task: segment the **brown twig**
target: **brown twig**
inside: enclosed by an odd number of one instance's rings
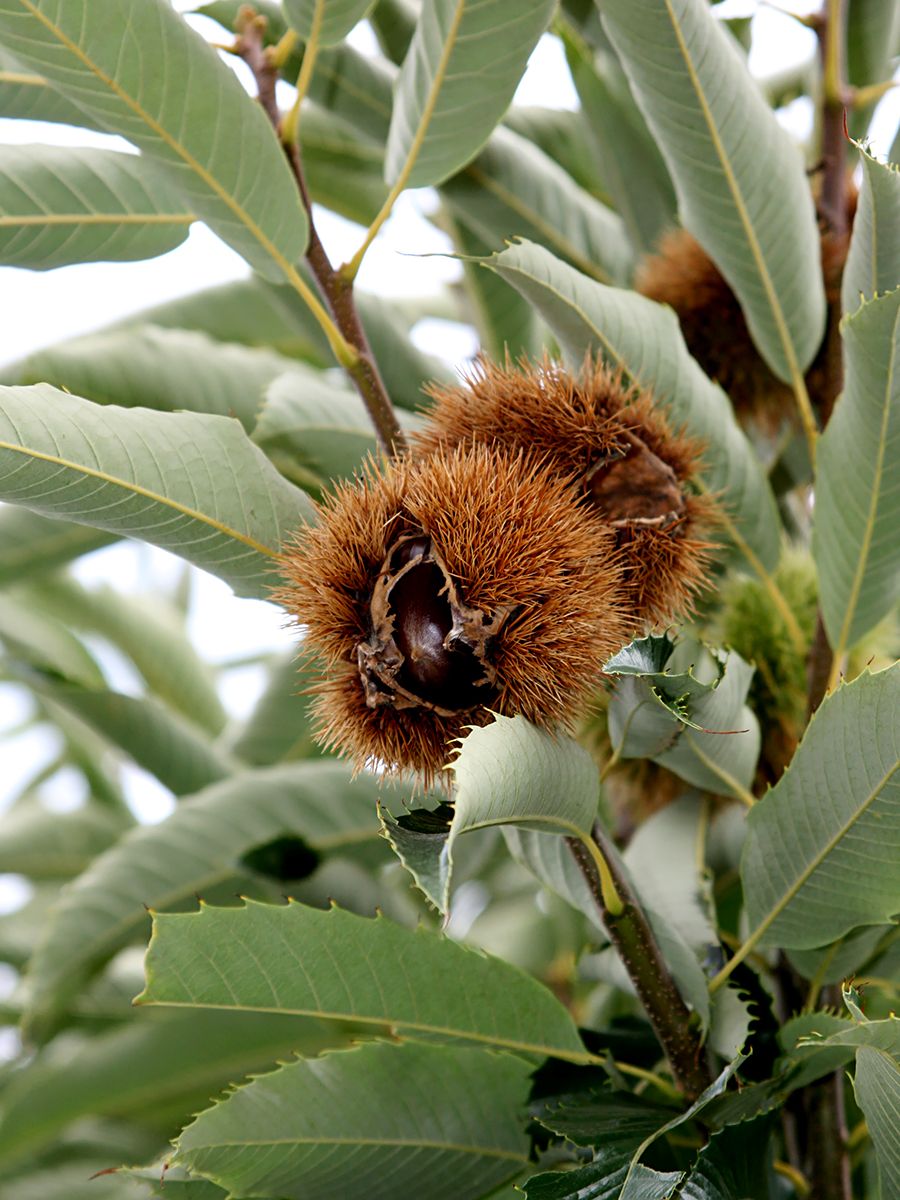
[[[614,852],[605,833],[599,826],[594,826],[593,836],[607,863],[618,895],[624,903],[623,912],[614,916],[605,905],[598,871],[585,845],[576,838],[566,838],[567,844],[595,899],[611,942],[618,952],[670,1064],[673,1076],[688,1100],[695,1100],[712,1081],[698,1032],[691,1023],[691,1013],[684,1002],[666,965],[646,917],[617,865]]]
[[[297,144],[292,140],[282,143],[308,217],[310,231],[306,258],[319,289],[340,332],[356,353],[354,361],[342,363],[362,398],[382,448],[389,457],[406,450],[406,439],[380,374],[356,307],[351,281],[345,279],[333,268],[315,227],[311,202]],[[278,69],[264,45],[265,19],[256,15],[251,6],[245,6],[239,14],[234,52],[246,62],[255,79],[259,101],[277,133],[281,138],[281,114],[275,97]]]
[[[845,234],[848,228],[845,112],[853,97],[845,82],[846,0],[825,0],[822,10],[815,17],[814,26],[818,40],[822,67],[822,90],[821,127],[823,171],[822,189],[819,204],[821,213],[831,232],[839,236]]]

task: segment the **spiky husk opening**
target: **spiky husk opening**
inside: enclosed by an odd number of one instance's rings
[[[498,365],[481,358],[461,386],[431,388],[434,404],[426,425],[413,439],[416,452],[426,454],[463,444],[488,444],[514,451],[525,449],[541,455],[548,467],[587,497],[601,521],[613,527],[635,623],[661,624],[687,612],[706,581],[711,546],[704,532],[714,521],[714,504],[690,490],[700,453],[698,442],[672,431],[650,396],[627,384],[622,374],[588,359],[578,378],[546,358],[539,364]]]
[[[355,483],[342,486],[319,508],[320,524],[301,531],[282,557],[282,571],[287,581],[277,597],[307,634],[305,644],[321,657],[327,675],[315,688],[314,710],[320,741],[351,756],[358,768],[375,759],[393,770],[411,767],[430,781],[447,763],[450,743],[468,727],[490,721],[490,710],[523,716],[544,726],[570,722],[597,683],[604,662],[632,633],[614,530],[595,520],[573,485],[549,470],[534,453],[504,451],[496,447],[464,445],[382,469],[370,464]],[[391,597],[404,571],[435,572],[434,558],[445,572],[445,587],[433,586],[427,602],[449,628],[451,599],[455,626],[437,649],[438,660],[458,632],[458,613],[476,625],[479,612],[490,637],[482,644],[484,700],[467,705],[465,688],[446,695],[422,690],[420,678],[411,679],[398,655],[408,608],[391,610]]]
[[[670,306],[676,312],[687,347],[710,377],[718,382],[729,395],[739,420],[771,435],[783,422],[800,422],[791,387],[776,377],[756,350],[737,299],[716,265],[690,233],[675,229],[662,237],[657,254],[646,257],[637,267],[634,289],[651,299]],[[822,344],[806,375],[807,390],[824,426],[843,385],[840,332],[840,289],[851,234],[836,234],[823,230],[820,236],[821,265],[827,305],[827,324]],[[858,202],[855,188],[848,193],[848,218],[851,226]]]

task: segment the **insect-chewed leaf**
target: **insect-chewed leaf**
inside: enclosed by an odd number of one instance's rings
[[[811,362],[821,342],[826,316],[814,208],[799,149],[780,125],[752,79],[736,46],[704,0],[603,0],[602,22],[627,72],[636,98],[672,175],[684,224],[711,255],[742,305],[752,337],[771,369],[785,381],[798,377]]]
[[[0,36],[16,59],[60,88],[105,131],[126,137],[163,168],[196,214],[260,272],[279,281],[296,277],[295,263],[305,247],[308,225],[298,191],[275,134],[263,112],[213,50],[164,0],[67,0],[0,0]],[[163,61],[167,65],[164,73],[153,66]],[[195,117],[185,122],[186,111]]]
[[[857,926],[885,923],[897,910],[897,855],[900,848],[900,727],[896,719],[900,698],[900,666],[875,674],[865,674],[826,699],[817,711],[792,762],[776,786],[750,811],[741,871],[753,943],[799,950],[824,945]]]
[[[327,912],[291,902],[286,905],[251,903],[242,908],[202,908],[199,913],[157,915],[146,965],[147,987],[136,1003],[281,1012],[392,1027],[401,1037],[473,1041],[527,1055],[559,1057],[578,1062],[589,1059],[570,1015],[544,986],[511,965],[482,954],[425,929],[409,930],[380,916],[373,920],[334,908]],[[437,978],[445,980],[440,990],[433,986]]]
[[[675,427],[683,427],[706,447],[700,476],[706,488],[720,496],[724,526],[743,554],[768,570],[778,562],[780,524],[774,498],[759,461],[737,423],[726,395],[705,376],[688,352],[673,311],[625,289],[608,287],[582,274],[542,247],[523,240],[484,262],[502,276],[536,307],[553,331],[573,366],[581,364],[587,351],[599,353],[612,367],[621,367],[629,380],[649,391]]]
[[[476,1050],[408,1044],[367,1043],[352,1050],[329,1053],[317,1059],[287,1063],[273,1073],[257,1078],[200,1116],[179,1135],[174,1161],[226,1188],[231,1195],[273,1196],[289,1200],[417,1200],[476,1200],[517,1176],[528,1166],[528,1145],[520,1115],[526,1101],[530,1066],[518,1058]]]

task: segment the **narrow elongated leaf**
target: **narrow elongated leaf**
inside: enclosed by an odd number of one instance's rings
[[[388,193],[383,177],[383,147],[357,133],[311,99],[304,104],[299,134],[301,153],[308,190],[312,201],[366,227],[371,223],[383,205]]]
[[[82,525],[47,517],[14,505],[0,504],[0,587],[34,577],[67,563],[81,555],[102,547],[116,540],[114,535]]]
[[[7,596],[0,596],[0,637],[6,649],[8,660],[14,672],[21,667],[29,676],[33,670],[52,679],[69,679],[86,686],[104,687],[105,679],[95,659],[64,623],[31,610],[27,604]]]
[[[395,184],[409,159],[415,159],[407,184],[413,187],[440,183],[474,157],[508,107],[532,49],[550,21],[555,5],[553,0],[480,0],[425,0],[418,24],[399,76],[387,144],[385,174],[388,184]]]
[[[192,903],[197,894],[244,876],[239,860],[250,850],[285,835],[301,838],[314,854],[327,854],[378,837],[377,782],[368,776],[351,782],[345,768],[335,763],[311,763],[247,773],[208,788],[182,803],[170,817],[156,825],[136,827],[67,889],[35,953],[29,975],[32,1014],[40,1017],[116,951],[149,928],[148,907],[169,908]]]
[[[683,1200],[740,1200],[753,1196],[763,1197],[773,1195],[772,1187],[775,1179],[772,1162],[773,1156],[771,1143],[772,1123],[770,1118],[763,1116],[748,1124],[729,1127],[714,1135],[706,1146],[701,1149],[688,1178],[676,1195]]]
[[[548,155],[519,134],[501,127],[494,132],[484,150],[471,165],[442,185],[442,194],[464,222],[495,250],[516,235],[539,241],[588,275],[602,282],[624,284],[631,274],[632,255],[622,219],[577,185]]]
[[[281,1012],[389,1026],[404,1036],[470,1040],[524,1054],[551,1055],[575,1061],[589,1060],[570,1015],[545,987],[510,964],[483,955],[424,928],[409,930],[378,916],[374,921],[334,908],[327,912],[290,902],[285,906],[251,903],[240,909],[202,908],[198,914],[157,915],[146,962],[147,986],[135,1003]],[[440,990],[433,988],[437,977],[447,981]]]
[[[893,609],[900,594],[900,540],[896,535],[900,519],[900,477],[896,465],[900,458],[900,292],[900,288],[866,303],[842,323],[845,354],[845,390],[822,437],[818,463],[813,547],[819,574],[820,604],[830,643],[840,656]]]
[[[17,1200],[147,1200],[148,1192],[138,1181],[118,1176],[114,1179],[108,1177],[99,1181],[92,1178],[96,1173],[106,1169],[109,1159],[107,1155],[89,1160],[80,1159],[73,1164],[52,1166],[36,1170],[24,1168],[26,1172],[6,1182],[15,1188]]]
[[[51,1142],[71,1121],[90,1113],[126,1118],[141,1118],[163,1129],[188,1117],[192,1108],[204,1103],[238,1076],[266,1067],[276,1057],[302,1048],[314,1053],[343,1038],[320,1023],[293,1020],[273,1014],[184,1013],[163,1020],[140,1022],[84,1041],[68,1054],[53,1051],[18,1077],[13,1091],[7,1089],[0,1124],[0,1162],[13,1161]]]
[[[88,335],[34,353],[20,365],[18,383],[46,382],[97,403],[146,408],[169,412],[182,410],[236,417],[248,432],[252,431],[267,384],[294,366],[291,360],[268,350],[222,344],[201,333],[142,326],[129,329]]]
[[[177,553],[228,581],[239,595],[264,596],[274,579],[274,556],[287,535],[312,514],[307,498],[284,479],[246,438],[237,422],[220,417],[185,413],[167,414],[100,406],[41,384],[32,388],[0,388],[0,498],[51,515],[63,516],[122,535],[139,537]]]
[[[535,306],[552,329],[573,365],[580,365],[587,350],[598,352],[614,367],[621,367],[638,386],[649,389],[676,427],[683,426],[705,444],[703,479],[708,489],[720,496],[728,532],[744,554],[767,570],[773,568],[779,556],[779,522],[775,502],[758,459],[737,424],[725,393],[708,379],[687,352],[674,312],[632,292],[605,286],[582,275],[541,247],[522,241],[486,262]]]
[[[127,261],[149,258],[172,250],[184,241],[194,218],[174,187],[141,157],[109,151],[37,145],[0,147],[0,262],[7,265],[44,270],[78,262]]]
[[[500,277],[481,268],[478,261],[494,252],[492,245],[467,226],[464,220],[453,218],[448,210],[446,217],[456,247],[464,257],[462,263],[467,304],[462,313],[476,328],[480,345],[495,359],[504,360],[507,352],[515,359],[524,354],[535,356],[540,355],[541,347],[533,310],[526,300]]]
[[[350,1051],[330,1053],[318,1059],[288,1063],[275,1072],[256,1079],[196,1119],[177,1139],[175,1161],[229,1190],[231,1194],[294,1200],[407,1200],[476,1200],[522,1172],[529,1159],[520,1115],[528,1091],[528,1064],[515,1058],[480,1051],[432,1046],[369,1043]]]
[[[308,697],[304,692],[319,674],[321,668],[311,656],[303,655],[302,646],[298,653],[291,652],[277,659],[270,667],[267,683],[255,707],[246,721],[229,741],[231,752],[237,757],[254,766],[267,766],[278,762],[314,757],[319,753],[313,740]]]
[[[897,165],[880,163],[860,147],[863,177],[848,255],[842,281],[841,301],[844,314],[855,313],[861,302],[896,288],[900,279],[900,169]]]
[[[49,680],[34,683],[35,691],[67,709],[118,749],[123,751],[176,795],[192,793],[233,773],[235,766],[226,753],[217,748],[207,734],[181,714],[177,715],[153,697],[136,698],[107,688],[79,686],[73,683],[57,683]]]
[[[592,148],[598,160],[598,169],[612,196],[634,246],[645,254],[655,250],[662,231],[675,224],[675,198],[673,186],[659,150],[637,109],[620,66],[611,54],[595,53],[573,28],[566,26],[563,33],[568,62],[589,128]]]
[[[891,62],[900,44],[900,11],[892,0],[849,0],[847,8],[846,49],[847,67],[846,74],[848,82],[858,88],[888,80],[891,74]],[[855,137],[862,137],[867,129],[877,100],[861,106],[857,100],[848,113],[848,121],[851,134]]]
[[[115,843],[130,823],[124,815],[98,805],[91,805],[65,813],[53,812],[37,802],[20,805],[4,815],[0,830],[0,872],[13,872],[26,875],[32,880],[66,879],[80,874],[94,858]]]
[[[876,1049],[862,1048],[856,1054],[856,1069],[853,1081],[856,1100],[864,1115],[869,1133],[875,1147],[882,1197],[886,1198],[900,1191],[900,1149],[897,1138],[897,1130],[900,1125],[900,1066],[897,1057]]]
[[[312,31],[316,29],[319,42],[326,47],[342,41],[358,22],[365,17],[375,0],[285,0],[284,9],[290,23],[304,41],[309,41]]]
[[[751,935],[761,944],[802,950],[825,944],[858,926],[885,923],[897,909],[897,853],[900,848],[900,727],[895,719],[900,699],[900,667],[873,675],[865,674],[822,702],[790,766],[776,786],[750,811],[741,871]]]
[[[51,86],[44,77],[26,67],[0,46],[0,110],[5,120],[14,118],[67,124],[93,129],[97,128],[95,121]]]
[[[892,931],[895,938],[900,935],[900,931],[894,926],[874,926],[851,932],[832,945],[824,948],[802,951],[792,951],[787,956],[794,970],[808,980],[817,979],[821,985],[834,984],[860,973],[861,968],[880,952],[885,941],[889,942]]]
[[[59,87],[106,130],[124,136],[162,166],[197,215],[263,274],[278,280],[296,279],[295,262],[305,248],[307,224],[299,193],[275,134],[266,117],[211,47],[163,0],[147,0],[136,6],[129,0],[71,0],[63,6],[55,0],[1,0],[0,33],[8,50],[21,62]],[[164,73],[153,66],[165,62]]]
[[[612,199],[603,177],[603,172],[597,168],[589,130],[583,112],[533,105],[514,105],[508,111],[504,119],[505,126],[524,137],[554,159],[578,185],[606,204],[610,204]]]
[[[636,99],[664,157],[676,189],[682,221],[712,257],[741,303],[753,340],[772,370],[786,382],[801,375],[814,357],[824,332],[825,308],[814,208],[800,151],[781,126],[751,78],[739,50],[702,0],[603,0],[602,23],[620,57]]]
[[[23,592],[25,597],[34,607],[49,612],[73,628],[100,635],[127,655],[154,694],[198,725],[214,734],[221,732],[225,719],[225,713],[217,692],[214,672],[200,656],[187,635],[181,615],[160,596],[125,595],[106,586],[88,589],[67,576],[57,576]]]
[[[331,480],[350,477],[367,456],[376,454],[378,449],[371,421],[358,394],[327,380],[324,376],[296,369],[275,379],[265,391],[252,437],[283,473],[296,482],[322,488]],[[420,424],[411,412],[400,416],[402,426],[408,431]]]

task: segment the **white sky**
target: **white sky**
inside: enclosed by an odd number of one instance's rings
[[[96,328],[132,312],[203,287],[245,276],[245,263],[203,226],[194,226],[186,243],[171,253],[143,263],[79,265],[42,273],[0,267],[0,364],[43,346]],[[459,274],[459,264],[442,257],[416,257],[450,249],[446,240],[422,215],[434,201],[426,189],[406,195],[367,256],[359,278],[360,285],[390,295],[422,294],[437,289]],[[214,661],[289,646],[280,611],[270,604],[235,599],[226,585],[199,571],[190,627],[200,651]],[[815,52],[813,34],[774,8],[746,0],[728,0],[718,11],[736,16],[754,14],[755,45],[750,67],[756,75],[768,75]],[[88,556],[76,565],[77,576],[85,582],[108,581],[127,590],[145,591],[175,579],[180,563],[162,551],[136,545],[113,548]],[[518,103],[571,107],[578,105],[558,42],[548,36],[538,45],[515,98]],[[3,746],[4,763],[0,779],[0,809],[53,752],[53,743],[44,730],[31,730]],[[115,145],[127,149],[126,143],[69,127],[0,119],[0,144],[43,142],[70,145]],[[416,332],[420,346],[458,366],[476,349],[473,331],[431,322]],[[172,807],[169,794],[137,768],[128,768],[128,797],[142,819],[158,820]],[[352,256],[362,232],[342,218],[319,212],[316,222],[330,255],[338,262]],[[260,687],[261,673],[253,668],[227,674],[222,683],[225,702],[235,717],[248,713]],[[873,143],[875,154],[886,154],[900,115],[899,88],[882,103]],[[0,730],[14,726],[27,714],[27,702],[18,688],[0,684]],[[115,687],[132,692],[137,683],[113,656],[103,658]],[[809,129],[812,114],[808,103],[793,105],[785,120],[799,136]],[[75,798],[70,775],[48,787],[48,799],[67,807]],[[10,880],[7,888],[0,887],[0,909],[18,903],[22,893]],[[372,44],[371,32],[360,28],[354,37],[361,50]],[[200,20],[196,26],[212,38],[220,35],[219,26]],[[780,6],[807,13],[818,7],[814,2]],[[174,0],[176,8],[189,9],[190,0]]]

